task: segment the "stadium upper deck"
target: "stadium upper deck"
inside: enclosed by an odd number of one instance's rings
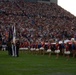
[[[57,5],[57,0],[0,0],[1,1],[20,1],[31,2],[49,2],[56,3]]]

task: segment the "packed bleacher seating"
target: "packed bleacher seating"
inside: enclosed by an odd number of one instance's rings
[[[9,1],[1,1],[0,4],[0,37],[1,35],[2,39],[5,39],[6,37],[6,41],[8,40],[9,28],[13,26],[11,25],[15,25],[16,26],[17,34],[17,38],[19,38],[21,43],[26,42],[33,43],[40,42],[44,41],[44,42],[53,40],[54,42],[65,39],[69,39],[70,40],[71,38],[75,38],[76,41],[76,17],[74,16],[70,13],[65,10],[56,4],[52,3],[48,4],[44,3],[39,3],[25,2],[21,0],[22,1],[17,1],[19,0],[11,2]]]

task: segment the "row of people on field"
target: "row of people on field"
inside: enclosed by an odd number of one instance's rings
[[[30,43],[28,41],[26,41],[22,43],[22,42],[20,42],[17,40],[15,46],[14,45],[12,42],[7,42],[6,46],[5,45],[3,47],[6,48],[7,45],[7,50],[8,50],[8,53],[9,55],[15,56],[14,53],[17,53],[16,56],[19,56],[19,49],[25,49],[25,50],[27,49],[27,50],[31,50],[34,51],[35,50],[36,51],[37,50],[38,51],[39,50],[47,51],[47,52],[54,52],[57,53],[58,55],[59,53],[66,54],[68,55],[72,53],[74,58],[76,54],[76,42],[75,41],[70,41],[65,43],[63,40],[62,43],[56,42],[55,44],[54,42],[48,42],[47,40],[46,42],[32,42]],[[16,48],[16,51],[13,52],[13,48]],[[15,47],[15,46],[17,46]],[[12,46],[13,45],[13,46]],[[13,46],[14,46],[14,47]]]
[[[39,42],[38,44],[38,42],[34,43],[30,43],[26,42],[20,45],[20,49],[22,47],[31,49],[32,47],[33,50],[38,49],[44,48],[42,49],[46,51],[49,49],[54,52],[55,51],[57,53],[61,53],[65,54],[63,53],[68,54],[73,53],[73,58],[74,56],[75,58],[75,54],[74,53],[76,53],[76,43],[73,41],[71,42],[63,43],[65,42],[61,43],[58,42],[54,43],[47,42],[43,43]]]

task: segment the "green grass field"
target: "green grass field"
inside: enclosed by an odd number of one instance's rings
[[[7,51],[0,51],[0,75],[76,75],[76,58],[74,58],[70,57],[70,58],[67,62],[66,57],[60,56],[59,59],[58,58],[57,60],[55,55],[53,55],[50,57],[47,56],[49,55],[43,55],[45,56],[41,55],[35,55],[23,52],[24,53],[20,52],[19,56],[20,55],[19,57],[13,57],[9,56]]]

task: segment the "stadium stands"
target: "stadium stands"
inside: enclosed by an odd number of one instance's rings
[[[38,42],[42,41],[40,42],[44,41],[44,42],[52,40],[56,42],[57,41],[65,39],[69,39],[74,38],[76,39],[76,17],[74,16],[69,12],[68,12],[56,4],[52,3],[48,4],[44,3],[29,2],[19,1],[12,1],[14,2],[8,1],[1,1],[0,4],[0,34],[1,36],[6,38],[6,40],[8,40],[9,28],[13,25],[15,24],[16,25],[17,35],[17,36],[20,40],[20,42],[24,42],[25,41],[30,42],[34,42],[34,43],[38,41]]]

